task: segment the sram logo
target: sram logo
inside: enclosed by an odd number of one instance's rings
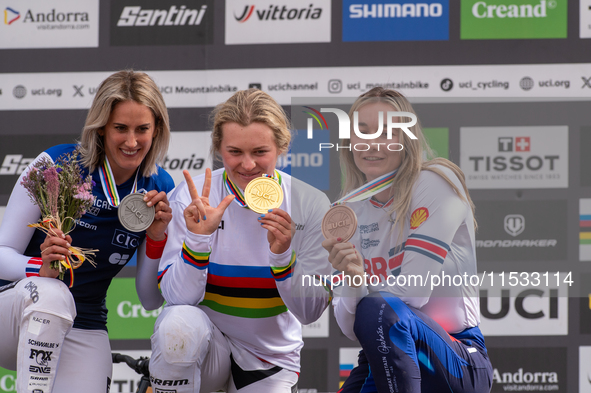
[[[0,175],[20,175],[35,158],[25,158],[20,154],[7,154],[4,158],[2,163],[0,167]]]

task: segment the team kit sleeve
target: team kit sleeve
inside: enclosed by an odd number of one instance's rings
[[[197,235],[188,231],[185,223],[184,212],[191,200],[186,183],[183,182],[168,196],[173,217],[168,226],[168,238],[161,257],[158,272],[158,279],[163,298],[171,305],[197,305],[203,300],[207,281],[209,258],[211,251],[211,239],[213,235]],[[203,182],[203,176],[194,179],[197,188],[201,189]]]
[[[432,290],[428,282],[430,276],[439,275],[443,268],[444,261],[451,250],[451,246],[454,236],[462,224],[466,222],[471,208],[440,175],[428,170],[423,170],[420,176],[411,201],[410,218],[406,217],[409,221],[410,229],[405,244],[401,267],[400,276],[405,276],[405,280],[397,280],[397,284],[406,281],[406,285],[387,285],[388,291],[397,296],[407,304],[418,309],[424,306],[429,300]],[[450,171],[443,171],[449,179],[462,189],[456,176]],[[414,277],[421,277],[422,285]]]
[[[146,233],[144,241],[137,250],[137,260],[136,279],[135,283],[138,296],[143,307],[147,310],[153,310],[158,308],[163,304],[164,300],[158,287],[158,270],[162,254],[168,238],[161,241],[156,241],[149,238]],[[170,175],[160,167],[157,177],[157,183],[155,189],[169,193],[174,187],[174,183]]]
[[[269,250],[269,257],[272,275],[275,279],[277,288],[283,301],[291,313],[303,324],[309,324],[319,319],[333,297],[330,288],[322,283],[321,278],[329,276],[332,268],[328,262],[328,254],[321,244],[323,239],[321,228],[322,219],[329,207],[329,199],[319,191],[306,191],[302,202],[293,202],[292,211],[292,220],[296,226],[291,246],[286,252],[280,255],[274,254]],[[297,222],[298,217],[305,217],[304,222]],[[293,209],[301,209],[300,213]]]
[[[38,161],[44,158],[52,160],[46,152],[42,152],[23,172],[14,187],[8,202],[2,221],[0,228],[0,279],[11,281],[16,281],[28,277],[39,276],[39,271],[42,265],[41,258],[25,256],[24,253],[33,235],[35,228],[31,228],[26,225],[36,223],[40,219],[41,215],[39,208],[31,201],[26,190],[21,184],[22,179],[27,175],[31,167]]]

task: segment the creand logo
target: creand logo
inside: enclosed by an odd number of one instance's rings
[[[281,6],[272,4],[267,8],[255,9],[255,5],[245,5],[240,15],[234,14],[235,20],[240,23],[245,23],[253,17],[259,21],[278,20],[295,20],[318,19],[322,16],[322,8],[316,7],[312,3],[306,8],[289,8],[285,5]]]
[[[339,124],[339,139],[351,139],[351,122],[347,113],[341,109],[335,108],[321,108],[319,111],[311,107],[305,106],[309,111],[302,111],[312,117],[307,119],[307,139],[313,139],[313,135],[314,119],[322,131],[325,127],[328,131],[328,125],[325,118],[321,113],[333,113],[337,116]],[[417,123],[417,118],[415,114],[409,112],[387,111],[385,118],[387,139],[392,140],[392,131],[396,128],[400,129],[411,139],[418,139],[409,129]],[[378,130],[374,133],[362,133],[359,129],[358,111],[353,112],[353,131],[358,138],[366,140],[372,140],[378,138],[382,135],[384,126],[384,115],[383,111],[378,111]],[[373,147],[368,143],[357,143],[355,144],[346,146],[336,145],[336,150],[348,149],[346,150],[366,151]],[[402,144],[398,143],[378,143],[372,142],[371,145],[377,145],[378,151],[383,144],[384,148],[390,151],[400,151],[404,148]],[[335,148],[335,145],[331,143],[319,143],[319,151]],[[411,119],[407,122],[398,122],[397,119],[406,117]]]
[[[490,19],[495,18],[543,18],[547,17],[547,11],[548,5],[546,0],[540,0],[539,4],[535,5],[529,4],[512,4],[506,5],[502,4],[496,5],[490,5],[483,1],[476,2],[472,7],[472,15],[477,18],[481,19],[488,18]],[[556,1],[550,1],[550,7],[555,8]]]

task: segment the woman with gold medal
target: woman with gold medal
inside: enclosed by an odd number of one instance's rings
[[[329,252],[329,260],[333,267],[344,274],[342,287],[335,289],[334,309],[337,322],[346,336],[359,341],[362,347],[358,361],[339,393],[379,392],[489,392],[492,384],[492,369],[482,334],[479,329],[479,307],[478,290],[467,281],[461,285],[445,284],[431,288],[430,283],[421,281],[444,273],[450,276],[476,275],[474,206],[471,200],[460,168],[442,157],[426,161],[423,156],[430,151],[419,125],[408,128],[417,139],[413,139],[400,129],[394,129],[390,141],[386,137],[387,123],[385,115],[396,116],[387,112],[407,112],[398,116],[400,122],[415,115],[410,103],[398,92],[376,87],[358,98],[350,109],[350,119],[357,112],[358,130],[351,129],[351,150],[341,149],[341,165],[345,176],[344,191],[345,209],[335,212],[341,215],[341,222],[358,220],[349,239],[335,232],[346,231],[327,218],[323,245]],[[376,139],[359,138],[358,133],[376,135]]]
[[[287,151],[291,137],[287,118],[281,107],[267,94],[256,89],[238,92],[213,111],[212,153],[220,157],[224,168],[193,178],[185,172],[185,180],[169,195],[174,217],[168,228],[168,240],[160,265],[160,286],[167,305],[155,324],[150,365],[153,387],[164,389],[172,384],[177,393],[223,391],[232,392],[292,392],[296,388],[300,366],[300,350],[303,344],[300,324],[308,324],[319,318],[329,303],[331,293],[321,285],[303,284],[302,276],[327,275],[332,271],[319,241],[321,220],[329,205],[327,197],[310,186],[275,169],[278,157]]]

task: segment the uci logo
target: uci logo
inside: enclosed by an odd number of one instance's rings
[[[139,245],[139,240],[140,240],[139,236],[117,229],[116,229],[112,240],[112,244],[119,247],[126,249],[136,249]]]

